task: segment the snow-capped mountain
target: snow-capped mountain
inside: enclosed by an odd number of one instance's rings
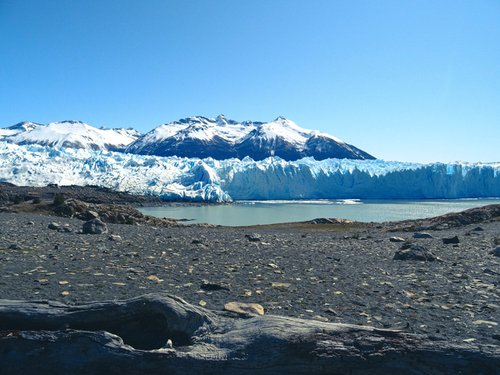
[[[27,122],[17,124],[8,128],[0,129],[0,136],[5,141],[21,145],[26,144],[35,144],[54,147],[79,148],[90,150],[111,151],[121,151],[128,145],[138,138],[140,134],[136,130],[119,128],[115,129],[99,129],[85,123],[78,121],[64,121],[60,122],[55,122],[43,125]]]
[[[248,121],[240,123],[220,115],[216,118],[192,117],[159,126],[141,137],[127,147],[125,152],[146,155],[193,157],[210,157],[221,160],[232,158],[243,158],[248,156],[255,160],[262,160],[270,156],[277,156],[286,160],[295,160],[305,157],[311,156],[319,160],[329,158],[374,159],[371,155],[330,135],[313,130],[303,129],[292,121],[281,116],[270,122],[256,122]]]
[[[18,185],[43,186],[53,183],[61,185],[95,185],[137,194],[157,195],[165,199],[220,202],[233,200],[264,199],[412,199],[500,197],[500,163],[476,163],[426,164],[391,162],[380,160],[325,159],[319,162],[310,157],[291,162],[271,157],[257,162],[249,158],[224,160],[170,157],[162,157],[111,152],[97,152],[84,149],[56,148],[33,145],[18,145],[0,141],[0,181]]]
[[[2,140],[6,137],[12,136],[18,134],[22,132],[30,131],[42,125],[41,124],[34,123],[25,121],[27,122],[21,122],[6,128],[0,128],[0,140]]]

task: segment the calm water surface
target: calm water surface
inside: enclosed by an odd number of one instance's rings
[[[144,207],[139,210],[145,214],[163,218],[186,219],[185,223],[205,223],[229,226],[240,226],[312,220],[316,218],[343,218],[366,222],[379,222],[423,218],[441,215],[450,212],[455,212],[475,207],[500,203],[500,199],[464,199],[462,200],[354,200],[315,200],[293,201],[241,201],[229,204],[212,205],[200,204],[171,204],[159,207]]]

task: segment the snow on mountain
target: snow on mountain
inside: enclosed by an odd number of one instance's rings
[[[87,149],[56,148],[33,145],[18,145],[0,141],[0,181],[13,183],[17,185],[44,186],[52,183],[62,185],[96,185],[138,194],[151,194],[167,199],[219,202],[246,199],[408,199],[500,197],[500,163],[482,164],[478,163],[426,164],[405,163],[374,160],[326,159],[318,162],[311,157],[289,162],[274,156],[257,162],[249,158],[220,160],[191,158],[148,156],[111,152],[94,152]]]
[[[136,131],[132,129],[99,129],[79,121],[64,121],[60,122],[55,122],[44,125],[29,123],[22,123],[2,130],[8,130],[3,139],[9,142],[19,144],[34,144],[58,147],[83,148],[89,150],[104,150],[115,151],[122,150],[129,144],[138,138],[140,134]]]
[[[317,159],[335,158],[374,159],[371,155],[332,136],[313,130],[303,129],[290,120],[280,117],[270,122],[252,122],[248,121],[240,123],[220,115],[216,118],[192,117],[159,126],[141,137],[127,147],[125,152],[146,155],[194,157],[212,157],[217,159],[242,158],[248,156],[256,160],[261,160],[271,156],[278,156],[287,160],[295,160],[312,155]]]
[[[18,134],[22,132],[30,131],[42,125],[40,124],[39,124],[31,122],[21,122],[6,128],[0,128],[0,139]]]

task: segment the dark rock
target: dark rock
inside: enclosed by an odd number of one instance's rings
[[[495,247],[497,248],[491,250],[490,253],[491,254],[495,256],[500,257],[500,246]]]
[[[13,249],[14,250],[19,249],[19,245],[15,243],[11,244],[9,247],[9,249]]]
[[[84,221],[85,220],[89,221],[90,220],[99,218],[99,214],[95,211],[91,210],[87,210],[83,213],[84,217]]]
[[[55,222],[52,222],[48,224],[48,228],[52,230],[58,230],[60,229],[60,225],[59,224]]]
[[[460,243],[459,237],[455,235],[455,236],[448,238],[442,238],[443,244],[456,244]]]
[[[99,219],[96,218],[88,221],[84,223],[82,229],[82,233],[87,234],[100,234],[107,233],[108,231],[107,225]]]
[[[432,238],[434,237],[430,234],[426,232],[416,232],[415,234],[414,232],[413,238],[420,239],[425,239]]]
[[[214,283],[205,281],[200,285],[200,289],[204,290],[205,291],[219,291],[224,290],[229,291],[230,289],[226,286],[221,283]]]
[[[54,213],[59,216],[68,217],[72,217],[75,213],[75,211],[73,207],[65,203],[58,205],[54,208]]]
[[[197,245],[204,245],[205,243],[205,241],[201,239],[193,239],[191,243]]]
[[[393,258],[395,260],[407,260],[430,261],[434,261],[438,259],[436,256],[423,246],[414,244],[410,244],[406,245],[403,245],[400,250],[396,251],[396,252]]]
[[[482,270],[484,271],[483,272],[487,274],[494,275],[500,275],[500,273],[492,270],[490,268],[486,268]]]
[[[260,242],[261,240],[261,236],[258,234],[255,233],[251,234],[246,234],[245,237],[251,242]]]
[[[471,230],[473,231],[477,231],[475,232],[479,231],[483,231],[485,230],[481,227],[479,226],[473,229]]]

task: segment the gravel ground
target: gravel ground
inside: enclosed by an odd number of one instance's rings
[[[261,303],[267,314],[283,315],[404,330],[450,340],[500,345],[500,258],[489,253],[500,238],[500,221],[472,225],[437,231],[428,231],[434,238],[413,238],[413,232],[387,232],[382,225],[320,226],[313,225],[242,228],[176,226],[161,228],[149,226],[108,224],[109,233],[96,235],[79,234],[83,222],[76,219],[45,216],[31,213],[0,213],[0,299],[55,300],[70,304],[128,298],[151,292],[166,292],[177,295],[192,303],[220,311],[228,301]],[[424,247],[440,259],[435,261],[393,260],[394,254],[403,244],[389,241],[395,235]],[[442,239],[457,235],[459,244],[443,244]],[[59,230],[48,229],[51,222],[59,223]]]

